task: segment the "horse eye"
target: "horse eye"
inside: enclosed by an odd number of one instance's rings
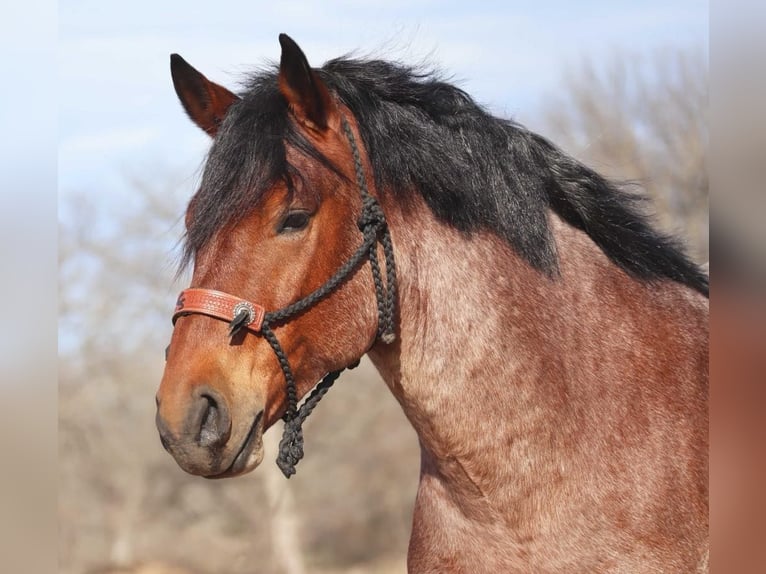
[[[309,213],[305,211],[293,211],[288,213],[281,223],[278,230],[279,233],[294,231],[298,231],[304,229],[308,224],[310,217]]]

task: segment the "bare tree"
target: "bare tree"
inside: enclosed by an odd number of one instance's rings
[[[709,192],[708,159],[709,134],[708,123],[708,69],[706,53],[695,49],[666,49],[655,53],[650,57],[619,53],[604,67],[587,62],[568,71],[560,92],[546,104],[545,117],[551,137],[573,154],[607,175],[636,182],[644,187],[655,205],[658,222],[666,229],[681,232],[689,241],[692,256],[702,262],[708,259],[708,198]]]

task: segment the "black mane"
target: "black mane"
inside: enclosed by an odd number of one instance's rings
[[[533,267],[552,275],[557,272],[556,250],[546,214],[550,208],[570,224],[586,232],[613,262],[635,277],[646,280],[669,278],[708,295],[708,278],[685,254],[677,241],[654,230],[640,208],[640,198],[626,192],[567,155],[544,138],[511,121],[492,117],[465,93],[435,75],[384,61],[341,58],[329,61],[317,74],[354,114],[371,161],[378,188],[390,190],[404,203],[419,192],[438,218],[465,232],[488,229],[508,241]],[[231,107],[210,150],[199,193],[195,196],[192,223],[186,235],[185,262],[221,227],[248,212],[277,179],[295,176],[285,158],[285,141],[333,168],[288,122],[286,103],[278,89],[275,69],[254,75],[241,99]]]

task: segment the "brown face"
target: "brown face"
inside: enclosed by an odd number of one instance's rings
[[[257,208],[236,223],[221,229],[196,253],[191,287],[222,291],[253,302],[272,312],[300,299],[321,286],[349,258],[363,240],[356,223],[361,203],[355,181],[349,146],[340,127],[340,113],[295,44],[284,40],[279,86],[290,107],[292,118],[310,141],[347,175],[345,179],[297,151],[287,148],[287,161],[301,176],[291,179],[290,194],[286,182],[279,182],[261,198]],[[163,444],[185,471],[209,477],[233,476],[253,470],[263,459],[262,433],[282,415],[286,407],[285,380],[273,350],[260,335],[245,331],[229,338],[227,322],[199,314],[180,317],[176,322],[164,374],[157,395],[157,424]],[[327,372],[343,368],[361,356],[373,342],[377,326],[374,287],[369,272],[362,266],[332,294],[295,318],[273,326],[295,375],[299,397],[305,394]],[[225,89],[210,82],[178,57],[171,59],[175,87],[188,113],[199,126],[213,136],[229,105],[238,99]],[[187,215],[187,225],[194,223],[194,201]]]

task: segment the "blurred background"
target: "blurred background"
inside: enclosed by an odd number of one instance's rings
[[[154,395],[160,379],[174,301],[186,278],[173,282],[184,212],[198,180],[209,141],[185,116],[172,88],[168,54],[177,52],[214,81],[236,90],[249,71],[279,59],[278,33],[288,32],[301,46],[314,66],[347,52],[436,66],[495,114],[510,117],[544,135],[606,175],[644,187],[659,225],[685,237],[694,260],[708,262],[709,132],[708,4],[693,0],[501,2],[347,1],[228,2],[216,5],[138,0],[120,4],[91,1],[63,2],[59,5],[58,101],[59,373],[58,563],[62,574],[200,574],[403,573],[419,467],[417,438],[369,362],[344,375],[306,425],[306,455],[294,478],[285,481],[274,464],[277,427],[266,435],[266,460],[252,475],[216,482],[186,475],[161,447],[154,425]]]

